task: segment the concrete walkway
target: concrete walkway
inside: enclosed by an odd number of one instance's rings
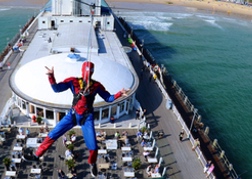
[[[172,111],[166,109],[166,100],[163,96],[160,90],[155,82],[150,82],[149,79],[150,74],[149,71],[145,71],[141,76],[141,69],[143,65],[140,59],[137,51],[132,51],[129,55],[136,70],[141,80],[139,88],[138,87],[136,98],[140,103],[143,109],[147,109],[146,122],[150,124],[151,128],[154,132],[154,137],[157,132],[161,130],[165,133],[165,137],[161,139],[157,140],[157,145],[160,150],[160,156],[162,156],[165,161],[161,164],[165,167],[167,167],[167,173],[170,179],[201,179],[206,178],[206,174],[203,173],[203,167],[199,161],[195,152],[192,151],[192,146],[190,142],[186,139],[181,142],[178,136],[183,127],[180,125]],[[124,32],[120,25],[116,24],[117,33],[120,40],[123,46],[129,45],[127,41],[123,37]]]

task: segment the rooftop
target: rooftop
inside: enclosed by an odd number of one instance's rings
[[[123,88],[130,89],[132,93],[135,91],[138,85],[138,80],[134,68],[129,62],[127,55],[125,53],[125,48],[122,47],[114,32],[105,32],[107,33],[97,32],[97,38],[92,30],[92,38],[95,43],[92,47],[90,51],[86,52],[82,48],[87,48],[88,35],[91,25],[81,24],[62,24],[58,30],[41,30],[36,33],[29,46],[25,48],[26,50],[22,52],[22,58],[19,64],[15,69],[11,76],[10,85],[13,91],[20,96],[25,99],[44,106],[64,108],[70,108],[72,101],[72,94],[69,90],[63,93],[54,93],[47,79],[45,66],[54,67],[56,80],[59,82],[69,77],[81,77],[81,64],[87,59],[95,64],[95,71],[93,75],[93,79],[101,82],[104,86],[111,94],[115,94]],[[95,99],[94,107],[106,104],[99,95]],[[81,58],[69,58],[74,55],[70,51],[70,47],[74,47],[76,51],[84,51],[83,53],[75,53],[76,56]],[[50,54],[53,51],[63,51],[63,53]],[[72,32],[70,34],[74,34],[69,40],[68,32]],[[96,52],[92,50],[94,46]],[[69,52],[64,52],[67,48]],[[51,43],[49,39],[53,39]],[[99,54],[98,52],[98,48],[99,43]],[[63,46],[59,44],[64,44]]]

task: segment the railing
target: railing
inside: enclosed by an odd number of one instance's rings
[[[218,143],[216,138],[214,141],[211,141],[211,140],[208,135],[209,129],[207,126],[205,129],[204,136],[206,139],[210,141],[210,146],[211,144],[214,151],[214,155],[216,155],[218,159],[222,163],[226,170],[224,171],[228,174],[226,175],[230,177],[233,179],[237,179],[238,177],[238,176],[235,170],[225,154],[224,149],[223,151],[221,147]],[[179,94],[181,98],[184,102],[184,105],[186,105],[188,109],[194,110],[194,106],[193,105],[189,100],[185,94],[175,81],[173,80],[174,89],[176,89],[178,95]],[[186,126],[184,122],[182,122],[182,118],[179,113],[176,109],[173,109],[174,113],[177,117],[183,127],[185,127]],[[206,163],[201,156],[202,156],[202,152],[199,150],[197,150],[195,151],[200,158],[202,164],[205,165]],[[196,123],[201,121],[200,116],[196,111],[195,115],[195,119],[199,119]],[[195,140],[191,140],[193,138],[190,138],[190,140],[193,145],[194,141]],[[184,130],[188,133],[190,132],[188,129],[188,131]]]
[[[201,121],[201,115],[199,115],[198,111],[190,101],[189,99],[183,91],[181,87],[177,84],[175,80],[172,79],[171,81],[173,85],[173,89],[174,89],[188,111],[193,113],[194,114],[193,118],[191,122],[192,125],[189,129],[183,118],[176,107],[173,107],[172,109],[177,118],[185,132],[188,136],[192,145],[193,145],[195,141],[191,134],[191,128],[192,127],[195,127],[195,124],[199,125],[200,123],[204,124]],[[204,130],[203,136],[210,142],[209,146],[210,145],[214,144],[214,148],[215,152],[214,154],[216,159],[218,160],[218,164],[223,166],[219,166],[219,168],[224,168],[223,174],[224,172],[228,178],[236,179],[239,177],[238,176],[232,165],[229,161],[225,154],[225,153],[217,142],[217,140],[213,143],[209,137],[208,135],[209,129],[209,127],[206,127]],[[156,63],[155,60],[152,55],[148,50],[148,49],[143,48],[143,44],[140,43],[142,43],[133,32],[125,21],[121,18],[119,18],[119,19],[128,33],[129,34],[131,34],[131,36],[136,43],[141,52],[140,55],[144,55],[143,56],[147,61],[151,63],[151,64]],[[165,85],[158,79],[156,81],[161,91],[165,98],[165,99],[169,99],[170,98],[166,90],[167,90]],[[196,150],[195,151],[202,165],[205,166],[207,162],[200,148],[196,148]],[[209,178],[214,179],[215,177],[212,173],[209,177]],[[154,73],[153,71],[150,73]],[[203,131],[203,127],[201,130]]]

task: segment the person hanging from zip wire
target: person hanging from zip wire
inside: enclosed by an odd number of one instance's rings
[[[66,132],[72,128],[77,125],[81,126],[82,131],[85,141],[87,147],[89,151],[89,155],[88,162],[90,165],[90,170],[92,177],[97,176],[97,168],[96,163],[98,152],[98,148],[96,138],[96,134],[94,126],[93,104],[95,99],[96,94],[98,94],[107,102],[112,102],[122,96],[127,96],[127,92],[130,91],[125,89],[124,88],[117,93],[113,95],[110,94],[100,82],[90,79],[94,71],[94,64],[89,61],[85,61],[82,65],[81,72],[82,70],[82,77],[78,78],[76,77],[72,77],[66,78],[63,82],[57,83],[54,74],[54,68],[50,68],[46,67],[49,81],[54,92],[62,92],[70,89],[74,95],[73,100],[72,107],[69,111],[59,122],[55,127],[48,135],[44,140],[35,153],[24,154],[23,159],[27,161],[39,161],[39,159],[56,140]]]

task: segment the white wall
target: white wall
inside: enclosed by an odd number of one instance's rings
[[[52,14],[55,15],[72,15],[73,11],[73,0],[53,0],[52,3]]]

